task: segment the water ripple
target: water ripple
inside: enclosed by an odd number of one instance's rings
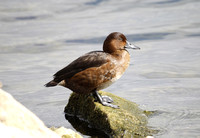
[[[127,39],[130,41],[137,41],[152,40],[160,40],[165,38],[166,36],[174,34],[175,33],[161,32],[158,33],[156,32],[152,33],[138,34],[132,34],[126,35]],[[74,39],[64,41],[67,43],[90,43],[88,44],[97,43],[102,43],[104,41],[105,37],[105,36],[103,37],[96,37],[88,39]]]
[[[87,2],[84,4],[89,5],[93,5],[97,6],[98,5],[104,1],[106,0],[96,0],[91,2]]]

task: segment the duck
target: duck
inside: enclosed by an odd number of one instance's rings
[[[111,32],[106,38],[103,44],[103,51],[93,51],[85,54],[81,56],[62,69],[57,72],[53,75],[53,80],[44,85],[47,87],[53,87],[59,85],[67,88],[76,93],[81,94],[91,94],[96,100],[98,102],[104,106],[115,108],[119,108],[119,106],[112,104],[114,102],[112,98],[107,96],[101,96],[98,91],[106,88],[118,80],[123,74],[128,67],[130,62],[130,55],[127,49],[134,49],[136,50],[141,48],[132,44],[128,41],[124,34],[117,32]]]

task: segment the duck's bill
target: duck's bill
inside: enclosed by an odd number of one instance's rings
[[[125,48],[133,49],[138,50],[140,50],[140,47],[134,45],[127,41],[126,40],[126,44]]]

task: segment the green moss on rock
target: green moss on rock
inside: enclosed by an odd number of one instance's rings
[[[94,102],[94,98],[92,96],[88,95],[82,95],[74,93],[73,92],[66,107],[65,108],[65,112],[69,117],[69,115],[74,116],[85,122],[87,122],[92,128],[100,130],[104,132],[107,136],[112,137],[144,137],[150,135],[151,135],[152,131],[151,130],[147,128],[147,117],[142,110],[138,108],[138,105],[132,102],[128,101],[124,99],[107,92],[100,91],[99,93],[102,95],[106,95],[110,97],[114,100],[114,104],[118,105],[121,109],[116,109],[109,107],[104,106],[97,102]]]

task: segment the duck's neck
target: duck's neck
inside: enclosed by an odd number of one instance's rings
[[[111,55],[118,59],[128,59],[129,60],[130,59],[130,55],[128,51],[124,49],[122,50],[118,50],[112,53],[110,53]]]

